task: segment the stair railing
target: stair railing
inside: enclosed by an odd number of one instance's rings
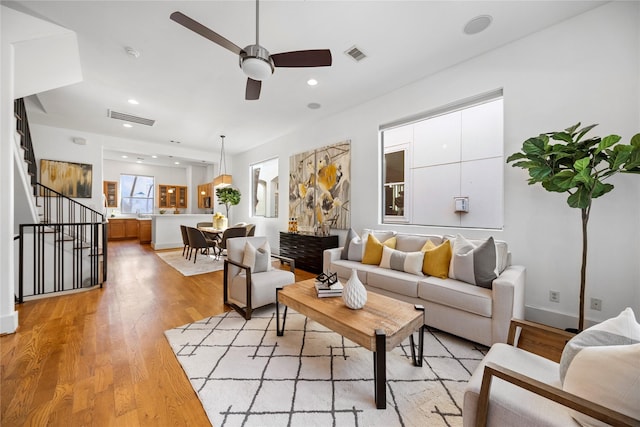
[[[20,144],[24,151],[24,156],[37,204],[42,210],[42,217],[39,224],[20,224],[18,258],[19,277],[17,301],[22,303],[25,296],[38,295],[102,285],[107,277],[107,224],[103,214],[37,182],[37,167],[24,100],[21,98],[14,101],[14,112],[16,119],[16,130],[20,135]],[[25,282],[26,277],[32,278],[27,288]]]

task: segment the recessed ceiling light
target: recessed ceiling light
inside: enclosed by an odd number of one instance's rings
[[[314,86],[318,84],[318,81],[315,79],[312,78],[308,80],[307,83],[310,86]]]
[[[142,160],[136,160],[136,163],[140,164],[141,162],[142,164]]]
[[[131,128],[133,127],[132,125],[128,123],[125,123],[124,122],[123,127],[127,128]]]
[[[471,35],[479,33],[485,30],[491,23],[493,18],[489,15],[480,15],[470,20],[464,27],[464,34]]]
[[[311,103],[310,103],[306,106],[310,109],[319,109],[321,106],[321,104],[313,102]]]
[[[137,100],[133,99],[129,99],[128,102],[129,103],[133,105],[137,105],[140,103]]]
[[[127,155],[123,155],[120,157],[124,158],[128,158],[128,156]]]
[[[156,157],[157,159],[157,155],[152,155],[151,157],[155,159]]]
[[[175,162],[174,163],[174,164],[178,165],[181,163],[177,161]]]

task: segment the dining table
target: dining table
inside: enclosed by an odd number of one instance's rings
[[[209,237],[214,239],[219,240],[220,236],[223,234],[224,230],[213,227],[207,226],[196,227],[204,233]]]

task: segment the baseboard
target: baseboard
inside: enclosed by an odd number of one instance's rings
[[[578,324],[578,318],[576,315],[559,312],[532,306],[525,306],[525,319],[531,321],[562,329],[569,328],[577,328]],[[600,322],[585,318],[585,327],[590,327]]]
[[[11,312],[13,313],[0,317],[0,334],[8,334],[13,333],[17,330],[18,326],[18,312],[16,311]]]
[[[152,241],[151,244],[152,249],[156,250],[171,249],[182,249],[184,246],[182,242],[174,243],[166,243],[156,244]]]

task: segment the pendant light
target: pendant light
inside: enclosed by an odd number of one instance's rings
[[[222,141],[221,146],[220,163],[219,170],[220,174],[213,180],[214,188],[221,188],[229,186],[232,184],[232,176],[226,174],[226,161],[224,149],[224,141],[225,135],[220,135]]]

